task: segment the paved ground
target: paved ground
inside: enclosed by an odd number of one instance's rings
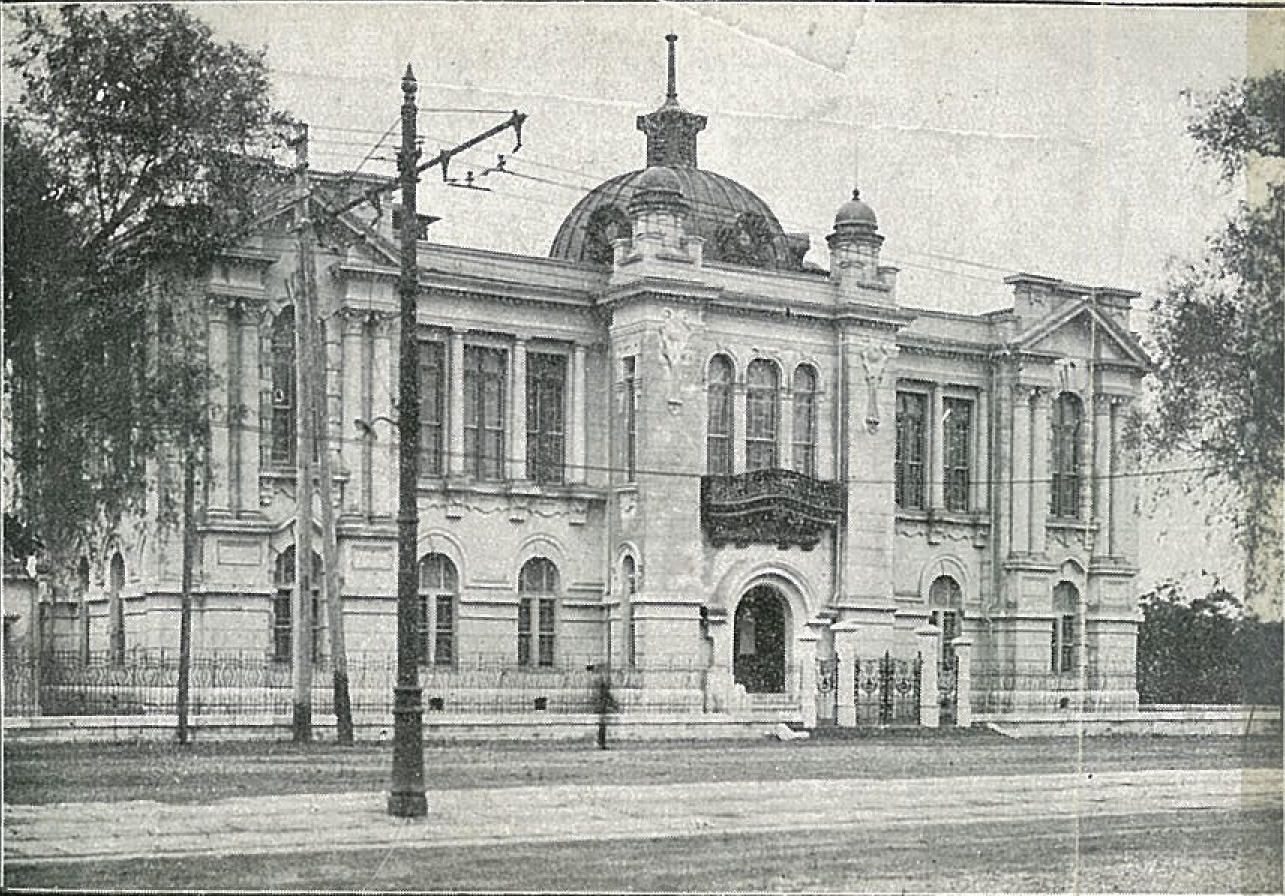
[[[1076,772],[1034,768],[1040,748],[1065,770],[1067,742],[910,745],[893,742],[825,747],[662,745],[620,751],[500,750],[489,754],[503,783],[429,790],[430,817],[412,822],[388,818],[380,790],[276,794],[175,802],[137,799],[83,802],[12,801],[6,792],[4,884],[11,887],[161,888],[560,889],[723,889],[1248,892],[1281,892],[1282,791],[1279,758],[1201,768],[1171,760],[1209,745],[1121,739],[1089,746],[1096,758]],[[865,776],[810,775],[814,759],[837,756],[871,759]],[[559,783],[517,784],[513,769],[581,768]],[[707,766],[750,770],[727,780],[683,774]],[[632,769],[631,783],[600,783],[608,769]],[[914,775],[888,773],[917,749]],[[61,760],[56,752],[46,756],[46,775],[56,779]],[[99,761],[98,775],[112,778],[112,762]],[[438,763],[463,751],[429,756]]]

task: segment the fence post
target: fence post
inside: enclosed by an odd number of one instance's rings
[[[836,724],[840,727],[855,727],[857,722],[856,703],[856,681],[855,677],[857,648],[857,624],[849,619],[831,625],[835,655],[838,660],[838,666],[836,678]]]
[[[940,723],[938,672],[940,657],[940,629],[935,626],[928,624],[916,630],[915,634],[919,642],[919,650],[922,660],[919,717],[921,727],[938,728]]]
[[[956,706],[955,723],[957,727],[967,728],[971,726],[971,665],[970,661],[972,642],[970,638],[960,637],[952,642],[956,659]]]
[[[809,627],[798,639],[798,652],[799,658],[798,667],[800,671],[799,692],[803,728],[814,729],[817,724],[817,670],[816,665],[818,660],[816,647],[820,635]]]

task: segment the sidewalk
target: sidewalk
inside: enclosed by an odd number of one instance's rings
[[[238,798],[197,805],[145,801],[5,806],[5,861],[11,865],[138,858],[325,852],[399,846],[440,847],[570,841],[688,837],[716,834],[846,828],[883,828],[940,823],[958,824],[1119,815],[1211,809],[1236,810],[1280,806],[1282,793],[1279,769],[1150,771],[899,779],[802,780],[648,785],[556,785],[429,791],[429,816],[419,820],[393,819],[385,813],[385,794],[371,792]]]

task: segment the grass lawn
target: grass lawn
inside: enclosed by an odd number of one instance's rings
[[[846,741],[814,741],[785,744],[770,740],[682,743],[619,743],[604,753],[585,743],[538,743],[431,745],[425,749],[426,784],[430,790],[506,786],[537,783],[632,784],[843,778],[884,778],[1072,772],[1078,769],[1078,742],[1070,738],[1011,740],[987,736],[946,738],[885,736]],[[386,790],[391,767],[391,745],[364,744],[345,748],[330,743],[303,745],[268,742],[178,745],[157,743],[114,745],[80,744],[26,744],[4,743],[4,800],[11,804],[147,799],[168,802],[206,802],[223,797]],[[1280,767],[1282,755],[1279,738],[1104,737],[1083,739],[1083,763],[1086,770]]]
[[[1068,819],[1015,823],[1005,821],[965,826],[915,823],[867,830],[817,830],[582,843],[568,842],[442,849],[404,846],[345,852],[56,864],[8,868],[5,885],[15,888],[170,889],[267,889],[454,890],[705,891],[709,890],[1023,892],[1281,892],[1281,816],[1279,811],[1250,813],[1189,810],[1174,814],[1104,817],[1077,833]]]

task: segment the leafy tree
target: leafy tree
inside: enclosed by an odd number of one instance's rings
[[[1282,693],[1282,624],[1261,621],[1232,594],[1216,584],[1206,596],[1189,600],[1178,583],[1166,582],[1140,598],[1143,619],[1139,629],[1137,653],[1137,677],[1140,700],[1144,703],[1232,703],[1280,704]]]
[[[1282,415],[1285,409],[1285,105],[1285,71],[1232,84],[1201,105],[1188,127],[1202,157],[1218,165],[1222,178],[1230,184],[1248,175],[1252,201],[1242,203],[1226,226],[1208,240],[1205,255],[1173,270],[1166,291],[1152,304],[1155,411],[1142,426],[1142,438],[1155,455],[1182,453],[1197,457],[1207,466],[1210,476],[1230,485],[1235,505],[1228,513],[1248,554],[1246,589],[1252,604],[1264,598],[1278,602],[1281,530]]]
[[[49,549],[58,552],[89,546],[142,506],[148,495],[148,459],[167,443],[189,458],[205,442],[208,371],[204,362],[201,294],[189,285],[250,225],[269,154],[289,119],[271,109],[264,55],[214,40],[210,29],[185,11],[164,4],[115,7],[25,7],[11,14],[13,52],[6,63],[21,76],[22,92],[4,122],[5,178],[4,333],[14,424],[11,430],[17,512]]]

